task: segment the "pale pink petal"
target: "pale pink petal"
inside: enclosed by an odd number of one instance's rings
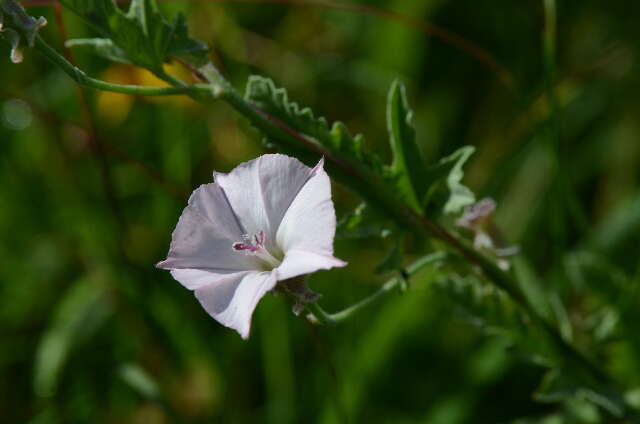
[[[214,173],[215,180],[224,190],[246,233],[251,234],[256,234],[260,231],[264,231],[268,248],[273,247],[276,231],[282,219],[294,198],[312,175],[313,169],[306,166],[294,158],[279,154],[268,154],[240,165],[227,174]]]
[[[188,206],[184,210],[173,233],[169,252],[166,260],[159,263],[157,267],[165,269],[175,269],[192,268],[208,270],[222,274],[257,269],[258,263],[255,257],[240,254],[232,249],[233,243],[240,241],[243,233],[237,218],[230,206],[222,189],[215,183],[199,186],[190,197]]]
[[[236,329],[245,340],[249,335],[252,315],[259,300],[280,281],[323,269],[345,266],[345,262],[333,257],[333,244],[336,222],[329,179],[323,168],[322,160],[312,169],[293,158],[282,155],[265,155],[255,160],[242,164],[227,174],[215,174],[215,182],[200,187],[192,195],[174,231],[168,258],[156,266],[171,270],[172,276],[188,289],[194,290],[196,297],[210,315],[225,326]],[[271,271],[261,271],[272,266],[277,267]],[[284,257],[280,265],[278,259],[283,253]]]
[[[281,264],[276,270],[278,280],[284,280],[305,274],[308,274],[322,269],[325,270],[337,267],[345,267],[347,263],[330,255],[319,254],[314,252],[292,249],[287,252]]]
[[[322,168],[323,160],[314,169],[314,174],[300,190],[286,212],[281,222],[276,235],[277,244],[285,254],[292,249],[307,251],[327,256],[333,256],[333,243],[336,225],[336,220],[334,208],[331,198],[331,187],[329,177]]]
[[[248,339],[250,330],[252,314],[259,300],[276,285],[276,278],[273,272],[252,272],[241,276],[237,276],[218,281],[201,287],[195,290],[195,295],[207,312],[215,319],[222,324],[237,331],[243,339]]]
[[[233,273],[221,273],[208,270],[194,269],[171,269],[170,272],[174,279],[175,279],[188,289],[195,290],[202,287],[222,280],[226,280],[230,278],[239,278],[253,271],[245,271]]]

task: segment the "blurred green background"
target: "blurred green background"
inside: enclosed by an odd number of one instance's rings
[[[468,321],[443,293],[433,289],[434,270],[424,271],[405,294],[392,295],[337,328],[316,327],[292,315],[288,300],[268,295],[257,307],[251,338],[246,342],[207,316],[191,293],[153,265],[166,256],[172,230],[192,189],[211,180],[211,170],[225,171],[264,152],[257,134],[225,104],[201,105],[183,98],[147,99],[81,90],[35,51],[26,51],[24,64],[10,64],[7,44],[0,45],[0,296],[0,421],[8,423],[249,423],[354,422],[457,424],[535,422],[562,423],[553,406],[532,399],[544,371],[509,351],[509,341],[498,333],[488,337]],[[215,62],[239,89],[251,73],[265,74],[289,89],[292,98],[333,120],[344,120],[353,132],[365,133],[369,148],[389,159],[385,122],[385,92],[395,77],[407,83],[419,145],[430,163],[468,143],[477,147],[464,181],[481,197],[490,196],[498,201],[498,222],[510,241],[519,245],[531,272],[562,294],[573,322],[580,325],[581,313],[593,306],[564,277],[571,252],[586,252],[605,261],[612,273],[637,281],[640,234],[640,79],[638,71],[640,2],[558,1],[557,75],[546,73],[542,53],[543,10],[541,1],[404,0],[359,2],[362,6],[382,7],[411,19],[372,13],[370,9],[340,10],[333,5],[267,4],[186,0],[161,3],[167,15],[185,11],[193,36],[211,43]],[[337,238],[336,255],[350,263],[348,268],[314,274],[310,283],[328,310],[337,310],[362,298],[391,276],[371,273],[388,248],[386,240]],[[91,75],[120,83],[158,84],[148,73],[76,52],[75,61]],[[63,38],[91,36],[85,25],[66,10],[57,20],[53,7],[30,7],[30,14],[48,17],[42,36],[61,50]],[[610,370],[632,384],[640,381],[640,363],[634,350],[623,343],[611,343],[606,356]],[[461,49],[416,27],[416,21],[429,21],[484,49],[503,71],[477,59],[469,45]],[[357,206],[359,200],[336,183],[333,188],[338,218]],[[544,86],[551,83],[557,95],[557,113],[553,114]],[[569,422],[601,422],[584,414]],[[553,141],[559,130],[559,148]]]

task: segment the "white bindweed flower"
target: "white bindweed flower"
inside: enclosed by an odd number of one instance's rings
[[[323,159],[312,169],[294,158],[277,154],[268,154],[240,165],[227,174],[214,173],[214,183],[202,185],[194,191],[174,230],[167,259],[157,264],[157,267],[170,270],[173,277],[193,292],[207,312],[223,325],[237,330],[244,339],[248,338],[252,314],[259,300],[280,281],[323,269],[345,266],[347,264],[333,256],[333,245],[336,223],[329,178],[323,168]]]

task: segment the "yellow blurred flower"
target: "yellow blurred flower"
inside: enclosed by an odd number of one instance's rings
[[[100,91],[97,96],[97,112],[100,118],[109,125],[114,127],[122,124],[128,116],[136,100],[136,96],[104,91]],[[158,87],[165,87],[169,85],[146,69],[135,67],[128,65],[114,63],[104,72],[100,75],[100,79],[114,83]],[[181,108],[193,106],[197,104],[187,96],[161,96],[157,97],[139,97],[142,101],[158,102]],[[187,69],[178,64],[165,65],[166,72],[187,82],[192,82],[192,77]]]

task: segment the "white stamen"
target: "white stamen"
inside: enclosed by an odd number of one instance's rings
[[[265,247],[265,235],[263,231],[260,231],[252,237],[247,234],[242,235],[243,242],[237,242],[232,244],[232,249],[236,251],[241,251],[248,255],[252,255],[257,257],[273,267],[276,267],[280,265],[281,261],[275,258]]]

